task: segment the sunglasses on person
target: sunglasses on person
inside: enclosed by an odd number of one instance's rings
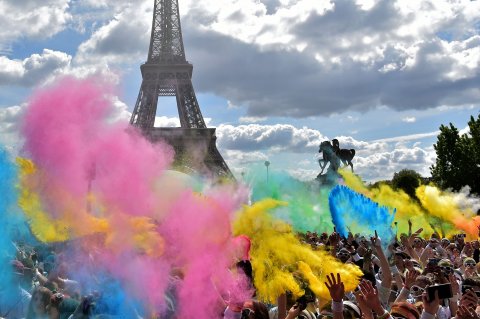
[[[449,266],[442,266],[440,267],[443,272],[443,273],[448,275],[452,273],[453,273],[453,268]]]
[[[255,313],[254,311],[248,308],[244,308],[243,310],[242,308],[241,315],[241,319],[249,319],[251,315],[254,315]]]
[[[475,267],[476,265],[476,263],[472,262],[467,262],[463,265],[465,265],[465,267]]]
[[[419,287],[421,286],[413,285],[410,289],[410,291],[412,295],[412,296],[416,297],[420,296],[424,292],[424,288]]]

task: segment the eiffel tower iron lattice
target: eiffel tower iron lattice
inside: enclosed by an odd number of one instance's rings
[[[155,0],[149,52],[147,62],[141,65],[142,82],[137,100],[130,121],[132,125],[139,128],[147,138],[154,142],[164,140],[175,149],[175,160],[174,165],[177,169],[189,172],[193,171],[200,174],[215,177],[224,177],[233,178],[232,173],[216,147],[216,141],[215,128],[207,128],[198,103],[191,80],[193,67],[186,59],[183,42],[178,5],[178,0]],[[154,127],[155,118],[158,105],[158,101],[160,96],[175,96],[181,127],[174,128],[168,127]]]

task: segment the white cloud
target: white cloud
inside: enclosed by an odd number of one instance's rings
[[[131,113],[128,109],[128,106],[116,96],[111,96],[111,100],[113,107],[112,111],[109,117],[110,122],[115,122],[119,121],[123,122],[127,122],[129,121],[131,117]]]
[[[27,38],[42,39],[50,37],[63,30],[71,19],[71,15],[68,11],[69,7],[69,0],[44,0],[40,1],[30,0],[4,0],[0,2],[0,21],[2,21],[2,26],[0,29],[0,46],[8,45],[12,42],[21,38]]]
[[[21,104],[23,105],[18,105],[0,108],[0,143],[6,147],[10,151],[15,154],[17,153],[21,146],[21,139],[19,133],[19,123],[26,108],[26,104]]]
[[[319,131],[307,128],[308,127],[298,128],[288,124],[263,125],[255,124],[234,126],[230,125],[220,125],[217,129],[218,144],[223,148],[237,150],[247,151],[257,149],[274,150],[278,152],[286,150],[296,152],[317,151],[320,143],[324,138]]]
[[[4,56],[0,56],[0,85],[8,85],[31,86],[37,85],[51,79],[57,75],[62,74],[67,71],[70,66],[71,60],[71,56],[67,55],[66,53],[47,49],[44,49],[41,54],[34,54],[23,60],[10,59]]]
[[[156,117],[155,118],[154,127],[180,127],[180,121],[178,117],[174,117],[172,118],[164,116],[158,116]]]
[[[413,117],[406,117],[402,118],[402,121],[408,123],[412,123],[416,122],[416,118],[412,116]]]
[[[356,157],[354,161],[354,167],[356,172],[364,179],[369,181],[391,179],[394,173],[406,168],[415,170],[423,176],[430,176],[429,168],[434,162],[435,155],[433,151],[416,147],[412,148],[407,148],[395,149],[388,152],[374,153],[364,157]]]
[[[422,109],[444,105],[456,107],[479,102],[480,94],[477,84],[480,80],[480,37],[476,23],[480,17],[480,1],[416,1],[407,5],[400,1],[382,0],[320,0],[313,3],[309,0],[286,1],[266,0],[190,0],[179,2],[187,57],[195,65],[194,82],[197,92],[207,92],[227,98],[229,107],[245,107],[249,110],[243,120],[269,116],[302,117],[340,113],[347,110],[360,111],[386,105],[398,110]],[[36,35],[51,36],[78,20],[89,20],[93,29],[91,37],[80,45],[72,63],[74,75],[100,73],[121,77],[124,64],[137,65],[145,61],[147,55],[153,5],[151,1],[143,0],[134,4],[126,0],[114,1],[110,0],[73,2],[66,0],[47,0],[39,4],[33,0],[9,1],[0,2],[1,12],[7,12],[3,34],[14,37]],[[9,76],[16,77],[22,72],[20,67],[10,65]],[[49,20],[48,31],[44,28],[45,20]],[[0,32],[0,50],[4,47]],[[13,18],[23,22],[13,24]]]
[[[348,115],[344,118],[341,118],[340,121],[343,122],[351,123],[355,123],[359,121],[359,118],[356,116]]]
[[[240,117],[239,120],[240,123],[256,123],[265,121],[268,118],[264,117]]]
[[[423,133],[400,136],[375,140],[374,142],[397,142],[408,141],[417,140],[430,137],[436,136],[441,132],[439,131],[435,131],[433,132]]]
[[[459,134],[460,136],[465,134],[470,135],[470,128],[468,125],[463,128],[464,129],[459,130]]]
[[[424,0],[407,5],[400,1],[382,0],[317,0],[278,1],[274,0],[187,0],[179,3],[187,58],[194,64],[194,85],[197,92],[207,92],[228,99],[228,108],[246,107],[248,112],[243,120],[272,116],[303,117],[341,113],[348,110],[359,111],[385,106],[399,110],[432,108],[441,105],[456,107],[479,102],[480,94],[477,84],[480,80],[480,36],[475,24],[480,17],[479,1],[462,0],[454,2],[440,0],[434,3]],[[133,4],[126,0],[106,0],[96,1],[72,2],[75,19],[94,19],[92,36],[80,45],[72,63],[75,67],[74,74],[113,73],[119,77],[125,64],[137,66],[145,61],[147,56],[153,5],[151,1],[142,0]],[[57,5],[64,3],[60,0],[48,0]]]
[[[155,118],[154,127],[180,127],[180,121],[179,117],[178,117],[157,116]],[[204,120],[207,127],[212,127],[210,126],[212,119],[212,118],[205,117]]]
[[[236,105],[235,105],[229,100],[227,100],[227,109],[235,109],[240,107]]]
[[[96,29],[90,38],[81,44],[75,57],[75,62],[80,64],[87,63],[89,64],[101,62],[107,64],[131,63],[133,61],[147,60],[148,48],[150,37],[151,19],[153,3],[144,2],[137,5],[126,6],[107,21],[107,23]]]
[[[443,104],[458,107],[470,103],[477,103],[480,96],[476,83],[480,82],[480,49],[478,29],[475,24],[480,17],[479,1],[436,2],[416,1],[414,5],[402,8],[404,2],[386,0],[353,2],[349,1],[315,1],[316,7],[311,7],[311,1],[301,0],[293,2],[285,1],[263,3],[251,0],[222,0],[219,5],[213,5],[213,1],[203,0],[184,4],[188,9],[183,21],[187,52],[196,66],[200,89],[226,97],[233,104],[247,106],[249,117],[277,116],[300,117],[338,113],[348,110],[362,111],[384,105],[399,110],[432,108]],[[211,47],[217,48],[213,53]]]

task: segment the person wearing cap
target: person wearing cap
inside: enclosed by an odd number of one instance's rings
[[[476,263],[474,259],[469,257],[468,257],[463,260],[464,276],[464,278],[470,278],[479,277],[479,274],[476,269]]]
[[[350,251],[349,250],[345,248],[341,248],[336,255],[336,256],[341,262],[345,263],[350,259],[351,255]]]

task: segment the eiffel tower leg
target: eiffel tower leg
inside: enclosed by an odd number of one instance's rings
[[[140,128],[145,131],[149,130],[150,128],[154,127],[158,98],[157,88],[155,84],[143,82],[141,86],[135,107],[131,118],[130,123]]]
[[[188,80],[183,81],[178,84],[177,104],[178,109],[180,114],[182,127],[195,128],[206,128],[206,125],[202,116],[198,102],[196,98],[192,83],[189,78]]]
[[[217,176],[224,177],[231,179],[234,179],[234,177],[225,161],[224,160],[217,148],[215,140],[212,140],[210,144],[209,150],[209,154],[206,156],[211,158],[211,163],[210,161],[206,162],[208,168],[209,166],[210,171],[215,172]]]

